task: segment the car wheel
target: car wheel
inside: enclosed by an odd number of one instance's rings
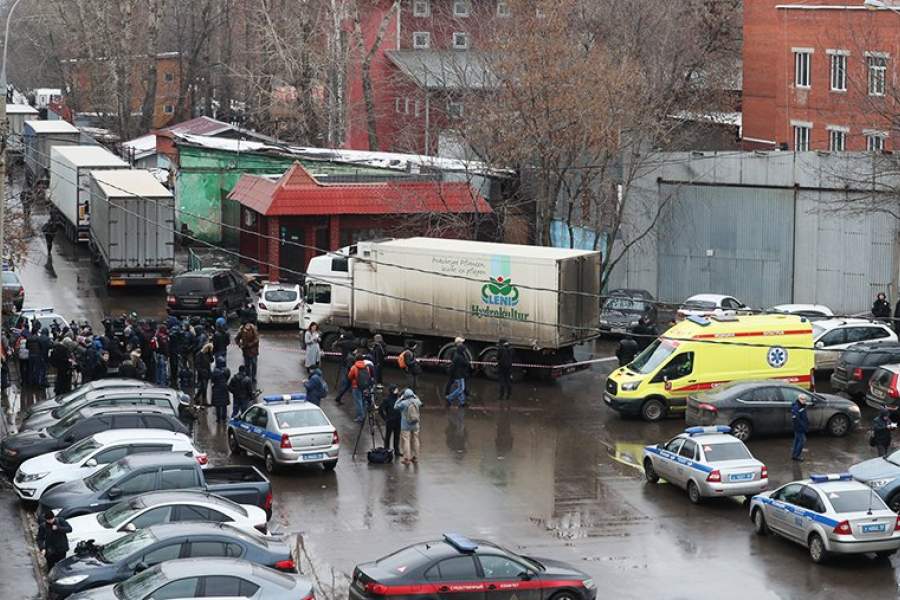
[[[271,451],[266,450],[264,456],[265,466],[266,472],[270,474],[274,474],[278,469],[278,465]]]
[[[657,399],[650,399],[645,401],[641,408],[641,415],[644,420],[650,422],[655,422],[660,420],[666,415],[666,408],[663,402]]]
[[[850,426],[850,420],[845,414],[836,414],[829,419],[826,427],[829,434],[834,437],[843,437],[849,432]]]
[[[887,501],[888,506],[892,511],[896,513],[900,512],[900,492],[896,492],[892,495],[891,495]]]
[[[702,498],[698,485],[693,481],[689,481],[687,488],[687,491],[689,499],[693,504],[698,504],[702,502]]]
[[[761,536],[768,534],[768,528],[763,511],[762,509],[756,509],[753,514],[754,529],[757,534]]]
[[[812,534],[809,539],[808,548],[811,560],[816,564],[820,564],[826,561],[828,557],[824,542],[819,534]]]
[[[550,600],[580,600],[581,597],[571,592],[567,591],[561,591],[551,596]]]
[[[323,469],[327,472],[333,471],[336,468],[338,461],[337,459],[328,461],[322,463]]]
[[[228,445],[229,449],[232,454],[238,454],[241,449],[235,435],[234,431],[228,431]]]
[[[657,483],[660,478],[658,474],[654,468],[651,460],[648,457],[644,462],[644,471],[646,479],[649,483]]]
[[[752,436],[753,428],[751,422],[745,419],[738,419],[731,424],[731,435],[741,441],[744,442],[748,441]]]

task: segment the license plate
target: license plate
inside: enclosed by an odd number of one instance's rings
[[[606,404],[611,405],[612,403],[612,401],[609,395],[604,395],[604,400]]]
[[[303,460],[319,460],[323,458],[324,458],[324,453],[307,453],[302,455]]]
[[[884,396],[884,392],[880,390],[876,389],[872,390],[873,395],[877,398],[883,398]]]
[[[737,474],[733,474],[729,476],[729,481],[740,481],[751,480],[753,476],[753,473],[741,473]]]
[[[611,327],[611,332],[617,334],[622,334],[626,333],[626,329],[622,327],[613,327],[612,329]]]
[[[885,524],[870,524],[868,525],[862,525],[862,533],[881,533],[885,532]]]

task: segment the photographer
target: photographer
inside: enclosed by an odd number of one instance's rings
[[[401,421],[402,416],[401,411],[396,409],[396,404],[399,400],[399,390],[397,385],[390,384],[388,396],[384,399],[379,408],[379,413],[385,424],[384,444],[385,448],[392,448],[396,456],[401,456],[399,443],[400,439]],[[391,440],[393,440],[393,446],[391,446]]]
[[[355,421],[359,423],[363,422],[370,402],[375,379],[374,372],[374,368],[371,362],[365,360],[361,351],[357,350],[356,355],[356,359],[348,373],[348,379],[350,383],[352,394],[356,404],[357,414]]]

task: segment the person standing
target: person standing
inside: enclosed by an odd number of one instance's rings
[[[891,430],[897,427],[891,418],[891,412],[887,407],[882,407],[873,422],[873,442],[878,452],[878,456],[883,458],[887,456],[890,451],[892,443],[892,435]]]
[[[38,386],[47,387],[47,374],[49,363],[50,351],[53,345],[53,341],[50,337],[49,332],[47,328],[42,328],[38,337],[40,360],[39,364],[40,368],[38,375]]]
[[[897,304],[896,304],[893,317],[894,317],[893,322],[893,327],[894,331],[900,335],[900,300],[898,300]]]
[[[320,406],[322,400],[328,395],[328,387],[320,368],[313,366],[309,373],[309,378],[304,384],[306,391],[306,400],[311,403]]]
[[[243,358],[245,370],[249,378],[252,382],[256,382],[257,378],[257,369],[260,339],[255,325],[249,322],[245,322],[241,327],[238,333],[235,337],[235,342],[241,350]]]
[[[211,343],[205,343],[201,349],[194,356],[194,362],[197,378],[197,388],[195,397],[195,401],[202,406],[209,406],[208,395],[208,388],[211,375],[213,360],[213,347]]]
[[[401,456],[401,452],[399,443],[400,439],[401,425],[401,412],[397,410],[396,405],[399,401],[398,394],[399,390],[397,385],[391,384],[389,387],[389,393],[379,407],[379,414],[385,423],[384,444],[385,448],[392,448],[396,456]],[[393,446],[391,446],[391,440],[393,440]]]
[[[791,415],[794,437],[791,460],[803,462],[802,454],[804,447],[809,426],[808,415],[806,408],[808,397],[804,394],[798,394],[791,408]]]
[[[886,296],[883,292],[879,292],[876,297],[871,310],[873,317],[886,323],[890,323],[891,311],[890,303],[886,300]]]
[[[510,399],[512,387],[512,368],[514,360],[513,355],[513,351],[508,340],[501,338],[498,345],[497,360],[497,365],[499,385],[499,400]]]
[[[47,247],[48,257],[52,250],[53,243],[58,226],[55,218],[51,217],[42,227],[42,232],[44,236]]]
[[[416,357],[417,344],[414,340],[408,340],[405,348],[398,357],[398,367],[405,373],[406,379],[407,387],[414,390],[417,389],[417,380],[418,376],[421,372],[421,366]]]
[[[231,375],[230,371],[226,366],[225,358],[220,356],[215,358],[215,368],[211,371],[210,379],[212,386],[212,396],[211,400],[212,404],[215,408],[216,422],[221,423],[225,422],[227,417],[227,410],[229,402],[229,392],[228,385]]]
[[[227,325],[224,317],[218,317],[215,322],[215,330],[212,336],[213,346],[213,353],[216,358],[227,359],[227,351],[231,341],[230,335],[227,329]]]
[[[638,324],[632,329],[632,334],[635,339],[639,351],[643,351],[647,347],[657,338],[658,333],[654,325],[646,315],[640,317]]]
[[[52,347],[50,355],[50,362],[56,371],[56,380],[54,386],[54,393],[57,395],[68,393],[71,389],[71,384],[72,374],[71,370],[72,364],[72,357],[70,352],[66,346],[58,339]]]
[[[253,394],[253,384],[246,367],[241,364],[236,374],[232,376],[228,384],[228,389],[232,396],[233,405],[231,418],[235,418],[245,410],[250,405]]]
[[[129,358],[120,365],[119,370],[119,376],[125,378],[140,379],[144,378],[146,368],[140,356],[140,350],[135,350],[130,353]]]
[[[304,334],[304,344],[306,348],[306,352],[304,364],[308,372],[319,367],[321,360],[321,346],[320,348],[321,334],[316,322],[311,322]]]
[[[356,407],[356,416],[355,421],[360,423],[364,420],[367,410],[367,404],[374,382],[374,370],[371,364],[365,360],[362,351],[357,351],[355,361],[349,370],[348,377]]]
[[[18,365],[20,385],[26,385],[30,384],[31,380],[30,353],[27,342],[29,335],[28,329],[23,329],[14,343]]]
[[[350,334],[346,332],[342,332],[341,337],[338,343],[338,347],[341,353],[341,367],[339,367],[339,379],[337,395],[335,399],[336,404],[341,404],[344,394],[352,389],[348,376],[349,372],[356,360],[354,352],[356,346],[356,342]]]
[[[395,405],[395,409],[401,413],[401,421],[400,446],[403,464],[407,466],[411,462],[418,462],[420,447],[420,411],[422,404],[420,400],[413,391],[407,388],[403,393],[400,399]]]
[[[168,328],[165,324],[160,324],[150,342],[150,348],[154,351],[155,357],[155,374],[154,381],[157,385],[164,386],[168,385],[169,342]]]
[[[627,365],[633,361],[639,350],[638,344],[631,335],[625,335],[620,341],[616,352],[616,356],[620,367]]]
[[[38,527],[36,538],[37,545],[46,560],[48,571],[66,556],[69,550],[69,546],[67,534],[71,532],[72,528],[65,519],[55,516],[52,511],[48,510],[44,513],[42,521]]]
[[[374,338],[374,342],[371,349],[371,353],[375,376],[375,382],[378,384],[383,384],[383,368],[386,357],[386,347],[382,334],[375,334]]]
[[[466,405],[466,379],[470,373],[471,365],[467,350],[464,345],[465,339],[458,336],[455,340],[456,348],[451,362],[450,371],[450,377],[447,387],[446,401],[449,407],[455,400],[460,407]]]

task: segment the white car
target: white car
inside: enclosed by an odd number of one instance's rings
[[[207,456],[196,449],[188,435],[159,429],[116,429],[101,432],[85,438],[66,449],[41,455],[27,460],[20,465],[13,482],[16,493],[24,500],[38,501],[46,491],[57,485],[86,478],[103,467],[128,455],[143,452],[191,452],[203,467],[208,461]]]
[[[42,329],[45,328],[50,329],[54,321],[61,330],[69,326],[68,321],[61,315],[55,313],[53,307],[44,307],[42,308],[26,308],[19,312],[19,316],[28,320],[29,328],[33,328],[33,324],[36,320]]]
[[[302,300],[300,286],[295,284],[282,284],[270,282],[265,282],[258,298],[256,307],[258,324],[300,324],[301,318],[301,308]]]
[[[676,320],[680,321],[690,316],[733,315],[743,312],[750,312],[746,305],[735,298],[731,296],[716,294],[699,294],[690,297],[680,306],[676,313]]]
[[[897,342],[898,338],[894,331],[888,326],[883,323],[865,319],[849,318],[847,319],[831,319],[815,321],[812,325],[815,350],[815,367],[817,371],[830,371],[834,369],[843,351],[850,346],[859,342],[874,341]]]
[[[804,317],[810,320],[814,320],[829,319],[834,317],[834,312],[828,307],[824,305],[812,304],[784,304],[771,307],[768,312],[781,313],[794,315]]]
[[[254,505],[242,505],[208,492],[189,490],[172,490],[147,493],[116,504],[104,511],[71,518],[67,520],[73,530],[68,536],[71,555],[79,541],[92,540],[98,545],[107,544],[140,529],[163,523],[194,521],[218,522],[227,523],[239,529],[253,533],[267,533],[267,519],[265,510]]]

